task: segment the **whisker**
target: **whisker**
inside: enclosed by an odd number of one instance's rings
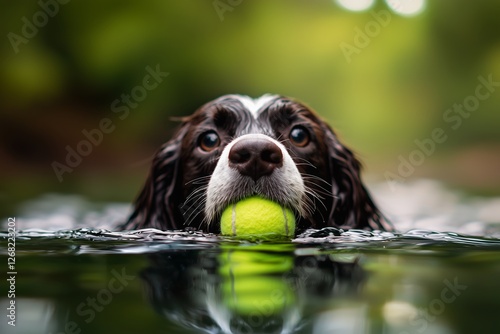
[[[301,161],[300,163],[296,163],[296,165],[303,165],[312,167],[316,169],[317,169],[317,167],[309,161],[306,159],[296,156],[292,158],[295,160]]]
[[[202,176],[189,181],[185,183],[185,185],[194,184],[200,184],[206,180],[209,180],[211,177],[211,175],[206,175],[208,176]]]
[[[283,137],[283,134],[280,134],[276,139],[277,141],[283,144],[284,142],[288,140],[289,139],[282,139],[284,140],[280,139]]]
[[[200,187],[188,195],[188,196],[185,201],[185,202],[189,202],[193,197],[200,195],[199,193],[201,192],[205,192],[208,188],[208,185],[207,185]]]
[[[312,179],[320,181],[325,184],[329,186],[331,186],[330,182],[329,182],[318,176],[312,174],[304,173],[305,174],[301,174],[303,178]]]
[[[188,207],[186,211],[189,212],[189,216],[185,218],[187,225],[190,225],[195,219],[199,214],[203,212],[204,211],[199,209],[204,206],[206,202],[206,199],[202,199],[201,201],[193,201],[193,204]],[[202,196],[198,196],[196,199]]]
[[[324,197],[321,197],[314,192],[315,191],[310,190],[306,190],[306,194],[308,194],[310,195],[317,200],[325,210],[327,210],[327,208],[325,204],[324,203]],[[314,205],[314,209],[316,209],[316,205]]]
[[[313,189],[319,194],[329,197],[333,195],[331,189],[331,185],[327,182],[322,179],[321,178],[310,175],[306,175],[301,178],[305,181],[304,183],[308,188]],[[321,185],[312,181],[321,181],[326,184],[325,185],[325,186]]]
[[[312,200],[308,197],[307,197],[302,201],[301,205],[303,208],[305,212],[305,215],[309,217],[312,217],[315,211],[316,207],[316,206]]]
[[[202,220],[201,220],[199,225],[198,228],[199,229],[201,229],[204,224],[206,224],[209,229],[210,225],[210,220],[209,222],[208,217],[204,216]]]

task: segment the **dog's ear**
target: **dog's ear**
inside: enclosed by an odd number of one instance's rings
[[[162,146],[155,155],[150,171],[149,175],[144,186],[136,200],[134,210],[127,222],[120,226],[121,229],[157,228],[162,230],[169,229],[180,229],[183,221],[182,215],[180,211],[182,196],[180,181],[182,178],[182,172],[180,166],[181,148],[182,140],[187,131],[187,121],[183,123],[173,138]]]
[[[322,122],[321,126],[325,134],[325,136],[328,158],[328,163],[331,179],[327,180],[331,185],[332,194],[333,198],[331,207],[328,213],[328,225],[350,228],[371,229],[386,230],[391,231],[393,228],[390,223],[386,220],[375,205],[368,192],[362,183],[360,174],[361,170],[361,165],[351,150],[344,146],[338,139],[334,132],[326,123]]]

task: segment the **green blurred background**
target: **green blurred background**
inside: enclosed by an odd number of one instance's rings
[[[319,112],[358,154],[365,166],[365,176],[370,182],[385,181],[385,172],[397,173],[400,156],[406,159],[417,148],[414,141],[429,138],[434,128],[445,128],[447,137],[406,180],[425,177],[443,180],[448,184],[482,194],[500,194],[500,90],[493,92],[455,131],[443,119],[444,111],[474,94],[480,76],[500,81],[500,2],[488,0],[383,1],[379,0],[274,0],[99,1],[14,1],[2,0],[0,14],[0,134],[0,214],[11,214],[15,203],[48,192],[82,194],[96,200],[131,201],[137,193],[146,175],[152,153],[171,136],[176,124],[170,117],[190,114],[202,104],[222,94],[239,93],[255,97],[268,92],[292,96],[306,103]],[[115,127],[71,173],[65,173],[60,183],[54,172],[52,162],[65,163],[68,145],[74,149],[85,138],[81,131],[97,128],[102,118],[110,118]],[[122,120],[111,109],[112,102],[142,84],[147,66],[169,72],[168,76]],[[356,50],[348,58],[343,50],[347,45]],[[386,18],[386,23],[375,20],[374,12]],[[34,24],[35,32],[26,25]]]

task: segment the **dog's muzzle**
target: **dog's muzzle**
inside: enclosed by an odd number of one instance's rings
[[[209,222],[219,215],[226,206],[248,196],[258,195],[276,202],[301,214],[304,210],[303,205],[303,199],[305,195],[305,188],[303,180],[297,167],[284,145],[264,134],[248,134],[237,138],[226,146],[223,151],[208,184],[205,211],[206,217]]]

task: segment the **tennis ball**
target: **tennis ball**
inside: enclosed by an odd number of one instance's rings
[[[293,212],[277,203],[259,196],[251,196],[228,206],[223,212],[221,218],[221,234],[246,238],[252,238],[257,237],[262,238],[293,237],[295,233],[295,218]]]

